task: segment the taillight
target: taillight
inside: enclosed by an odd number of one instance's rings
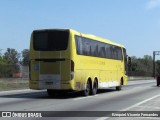
[[[71,62],[71,81],[74,77],[74,63],[72,59]]]

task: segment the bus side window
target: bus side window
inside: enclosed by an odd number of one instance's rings
[[[110,51],[109,44],[106,44],[105,49],[106,47],[106,58],[110,58]]]
[[[116,57],[116,53],[115,55],[116,50],[115,52],[115,48],[112,44],[112,59],[115,59]]]
[[[77,54],[83,54],[83,50],[82,52],[83,48],[82,43],[82,38],[78,36],[75,36],[76,42],[76,46]]]
[[[98,57],[98,46],[97,42],[93,41],[91,43],[91,55],[96,57],[97,55]]]
[[[113,48],[111,44],[110,47],[110,58],[113,59],[114,57],[113,52]]]
[[[122,51],[122,50],[119,46],[118,48],[118,60],[123,60]]]
[[[93,45],[94,47],[93,41],[87,38],[83,38],[83,55],[92,56],[94,56],[93,47],[94,49]]]
[[[99,57],[101,57],[105,58],[106,56],[105,44],[101,43],[99,45],[99,52],[98,50],[99,54]]]
[[[90,44],[88,39],[87,38],[83,38],[83,47],[82,52],[83,50],[83,55],[90,55]]]

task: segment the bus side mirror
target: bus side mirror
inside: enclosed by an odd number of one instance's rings
[[[128,57],[128,65],[132,65],[131,64],[132,60],[131,62],[131,57]]]
[[[131,57],[128,56],[128,61],[127,59],[128,64],[127,62],[128,66],[128,70],[131,71],[131,66],[132,62]]]

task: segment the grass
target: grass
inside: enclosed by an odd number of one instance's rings
[[[28,89],[29,83],[29,81],[28,80],[16,79],[0,79],[0,91],[9,90],[25,89]]]

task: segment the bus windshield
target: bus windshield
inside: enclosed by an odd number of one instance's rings
[[[55,30],[49,31],[45,30],[47,31],[35,31],[33,34],[33,46],[35,50],[40,51],[55,51],[66,50],[68,45],[69,31],[65,30]]]

